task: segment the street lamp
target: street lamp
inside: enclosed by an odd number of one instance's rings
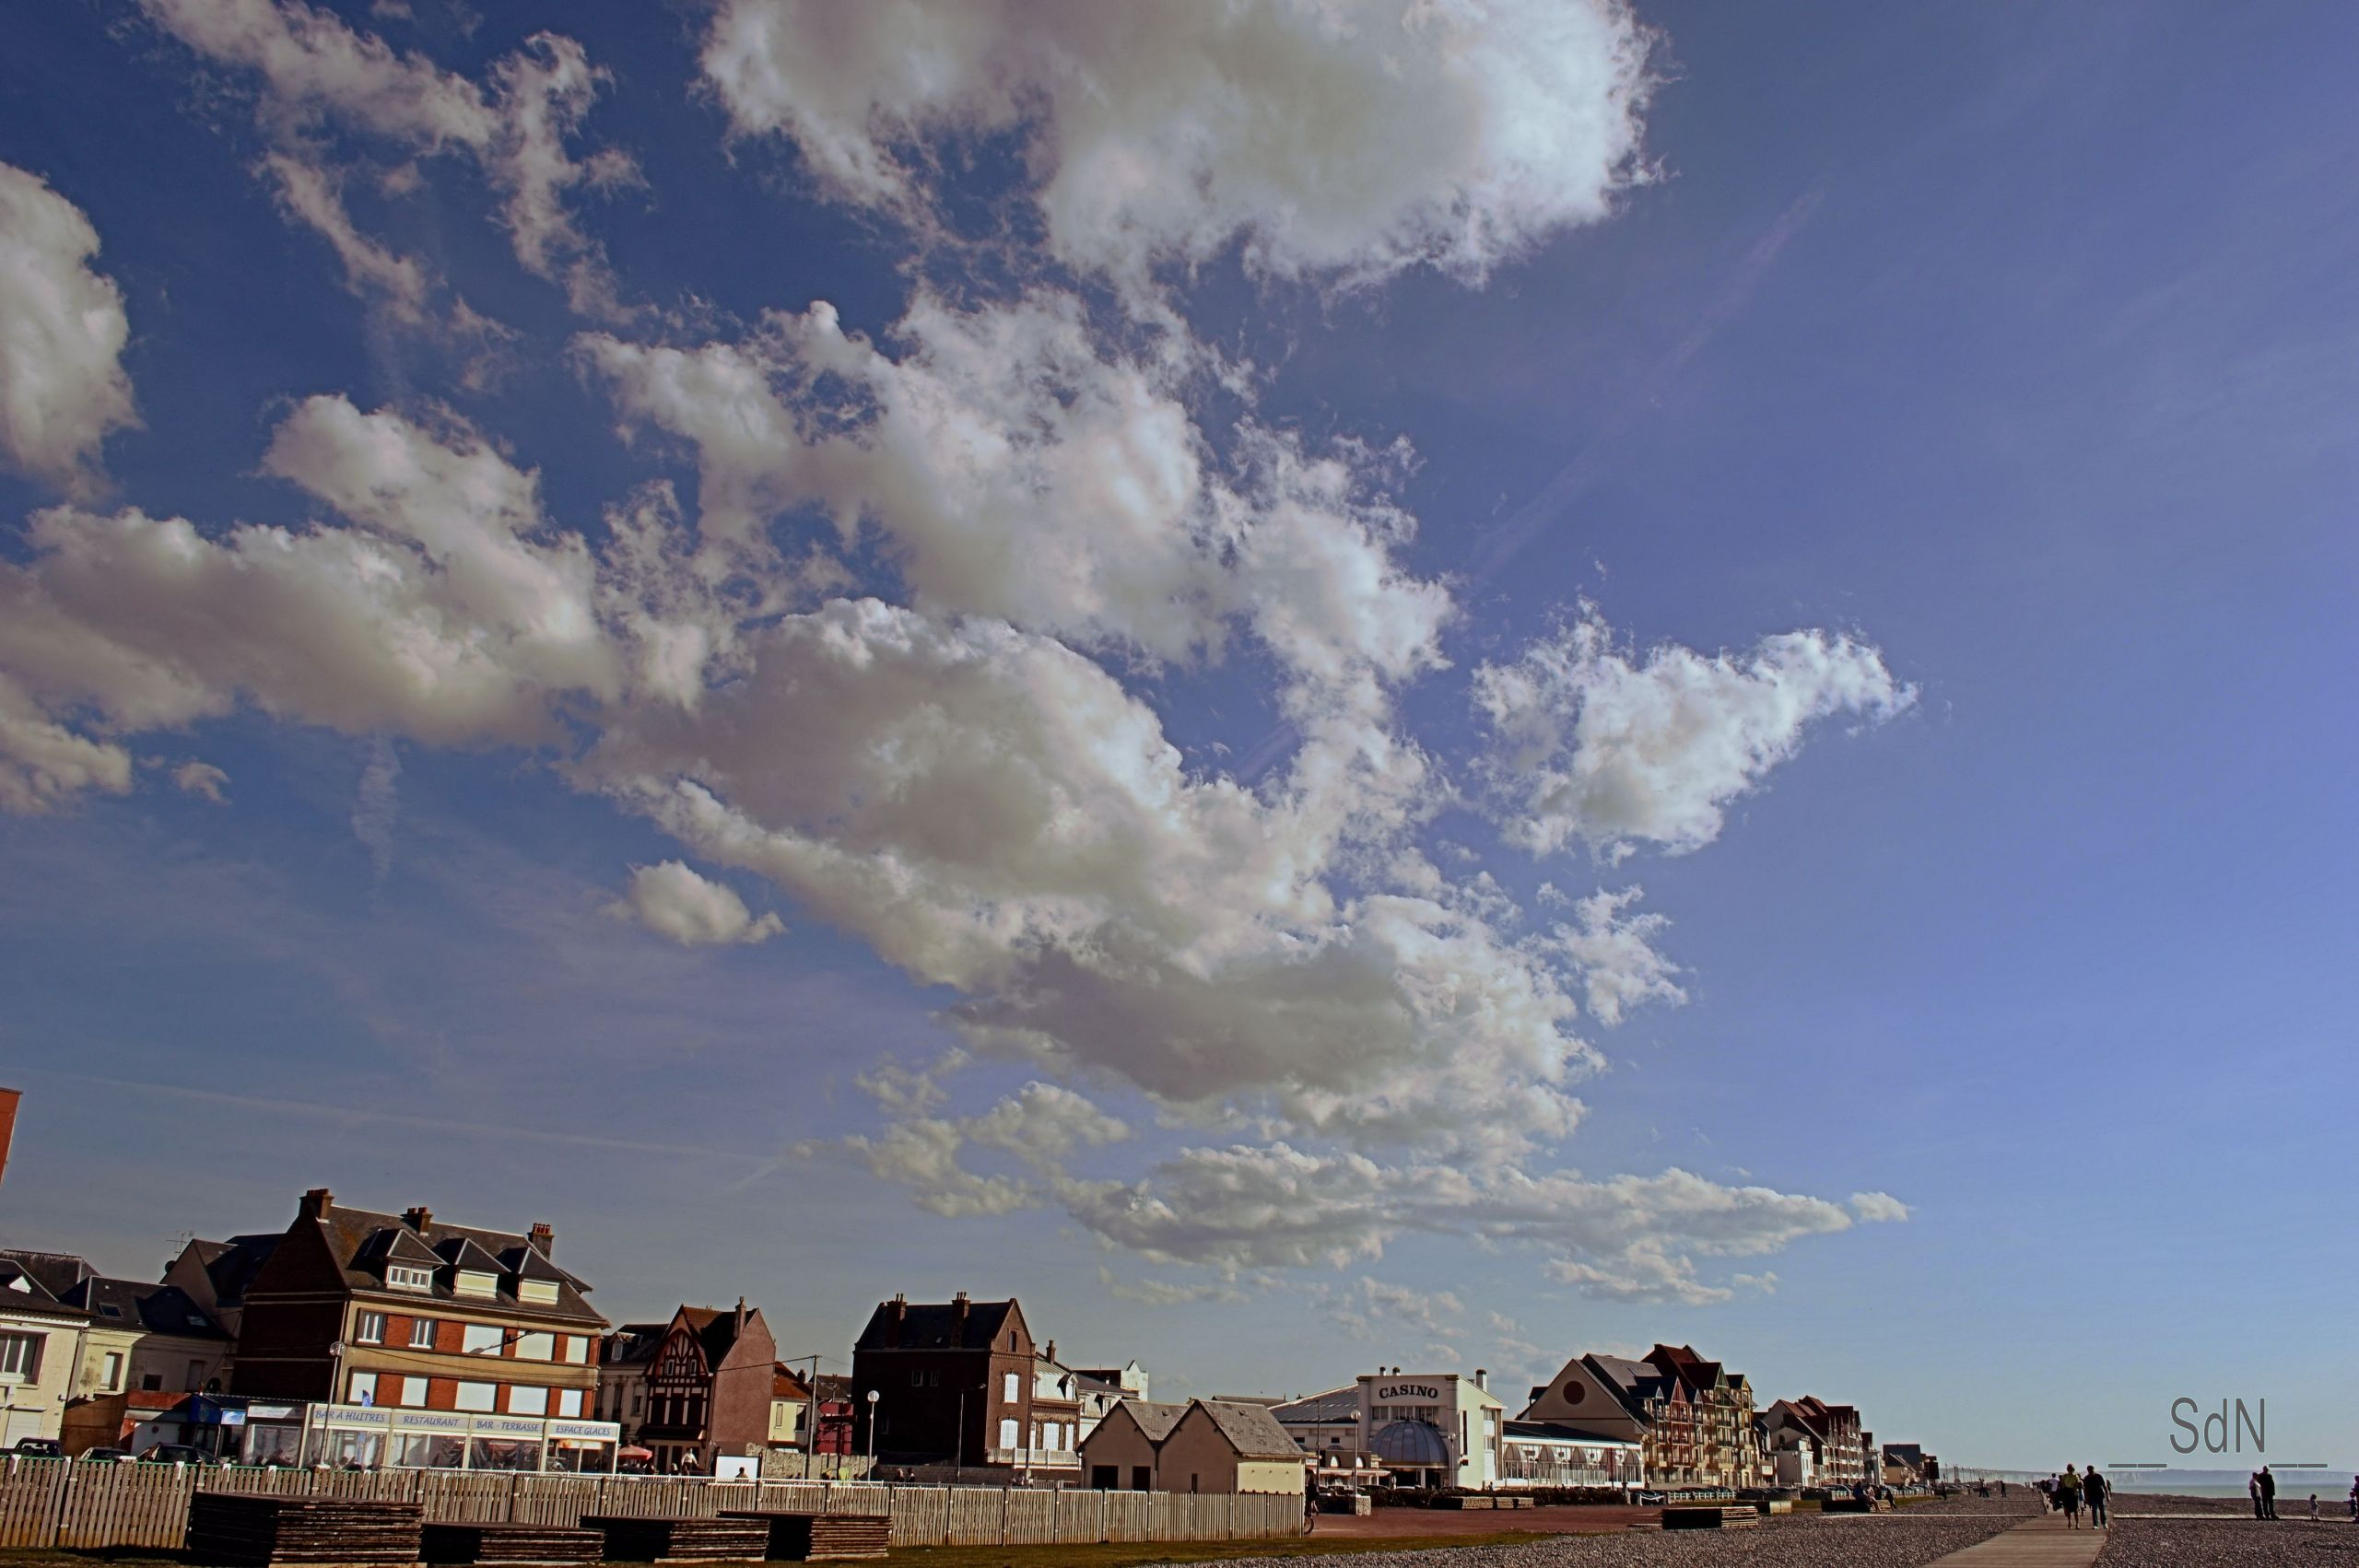
[[[869,1457],[872,1462],[871,1472],[873,1476],[876,1451],[876,1408],[881,1397],[881,1390],[873,1387],[866,1391],[865,1397],[868,1407],[868,1416]]]

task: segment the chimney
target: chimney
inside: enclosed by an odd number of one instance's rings
[[[900,1346],[906,1313],[906,1300],[904,1293],[897,1293],[889,1305],[889,1319],[890,1330],[886,1343],[895,1347]]]
[[[1487,1375],[1487,1369],[1478,1367],[1474,1374],[1474,1382],[1477,1388],[1484,1391],[1488,1391]]]
[[[966,1328],[968,1316],[969,1303],[968,1293],[962,1290],[956,1293],[953,1303],[953,1328],[950,1343],[955,1347],[963,1347],[966,1342]]]
[[[299,1204],[299,1219],[317,1221],[323,1218],[332,1211],[334,1202],[332,1192],[325,1187],[307,1189]]]
[[[746,1300],[741,1295],[737,1301],[735,1310],[735,1328],[741,1335],[745,1328],[747,1315]]]
[[[431,1211],[423,1206],[417,1206],[404,1211],[403,1220],[412,1231],[422,1234],[429,1228],[432,1223]]]
[[[546,1222],[535,1222],[529,1228],[528,1238],[532,1245],[546,1257],[553,1257],[554,1244],[553,1227]]]
[[[1053,1363],[1056,1360],[1056,1343],[1052,1339],[1046,1342],[1044,1352],[1044,1359]]]

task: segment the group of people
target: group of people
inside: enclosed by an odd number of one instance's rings
[[[2107,1528],[2112,1485],[2094,1465],[2083,1472],[2069,1465],[2060,1476],[2036,1483],[2048,1499],[2050,1506],[2067,1516],[2070,1527],[2079,1528],[2082,1510],[2086,1505],[2092,1528]]]

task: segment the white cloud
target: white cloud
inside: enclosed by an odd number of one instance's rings
[[[816,0],[729,0],[718,10],[703,53],[703,70],[740,133],[784,135],[827,194],[924,220],[933,205],[933,151],[945,142],[1020,136],[1048,248],[1067,263],[1138,280],[1158,263],[1199,263],[1240,240],[1249,266],[1270,275],[1375,276],[1423,263],[1473,279],[1560,229],[1604,216],[1617,193],[1639,177],[1640,117],[1648,94],[1648,36],[1626,6],[1609,0],[1476,0],[1447,6],[1394,0],[1109,6],[1087,0],[875,0],[849,9]]]
[[[1727,803],[1755,788],[1768,771],[1795,755],[1813,724],[1839,713],[1880,722],[1911,705],[1916,690],[1895,680],[1879,651],[1847,637],[1813,629],[1769,637],[1745,655],[1706,656],[1675,645],[1660,646],[1640,656],[1620,644],[1592,606],[1583,605],[1580,619],[1507,664],[1485,664],[1474,673],[1474,701],[1493,732],[1489,766],[1494,805],[1508,840],[1537,856],[1556,851],[1578,840],[1617,858],[1641,841],[1678,853],[1696,849],[1719,837]]]
[[[1590,1013],[1604,1025],[1617,1025],[1629,1009],[1651,1000],[1683,1005],[1687,995],[1673,978],[1681,970],[1654,948],[1653,942],[1670,922],[1660,913],[1625,913],[1644,893],[1636,884],[1615,893],[1601,890],[1574,904],[1578,925],[1555,925],[1549,942],[1580,974]]]
[[[381,298],[396,320],[414,326],[425,324],[428,284],[424,265],[415,257],[400,255],[358,232],[343,205],[340,174],[305,158],[280,151],[264,156],[262,166],[276,184],[280,209],[326,240],[343,266],[347,288],[361,298]]]
[[[225,790],[230,778],[222,768],[197,759],[187,759],[172,769],[170,776],[173,784],[184,792],[196,795],[215,804],[228,804]]]
[[[1849,1202],[1853,1211],[1862,1223],[1895,1223],[1908,1220],[1911,1211],[1907,1205],[1884,1191],[1853,1193]]]
[[[265,163],[288,213],[331,240],[353,281],[405,299],[417,264],[357,233],[335,199],[334,176],[321,168],[309,146],[322,126],[340,126],[426,156],[462,151],[474,160],[499,198],[499,216],[522,267],[564,287],[572,309],[596,320],[622,320],[630,316],[602,246],[582,229],[567,202],[571,193],[636,183],[637,167],[626,154],[608,147],[579,159],[569,149],[593,101],[611,79],[573,40],[544,31],[490,66],[487,88],[440,68],[420,53],[405,53],[299,0],[139,0],[149,19],[208,60],[250,70],[261,83],[260,119],[280,147]]]
[[[0,809],[20,813],[45,812],[87,789],[120,794],[128,791],[133,778],[133,760],[124,747],[78,734],[43,711],[16,681],[0,672]]]
[[[1123,1281],[1101,1265],[1097,1272],[1099,1283],[1116,1299],[1149,1306],[1166,1306],[1210,1302],[1233,1303],[1246,1300],[1246,1295],[1232,1284],[1217,1281],[1178,1282],[1150,1279]]]
[[[1380,1258],[1391,1240],[1408,1233],[1449,1235],[1527,1246],[1553,1255],[1548,1272],[1590,1294],[1614,1299],[1701,1302],[1726,1298],[1730,1289],[1700,1278],[1697,1258],[1767,1256],[1804,1237],[1849,1229],[1853,1218],[1833,1202],[1758,1186],[1732,1188],[1674,1167],[1657,1176],[1590,1179],[1569,1170],[1531,1176],[1513,1169],[1479,1171],[1431,1163],[1389,1165],[1352,1153],[1320,1154],[1280,1142],[1266,1147],[1191,1148],[1162,1163],[1140,1182],[1067,1180],[1056,1184],[1055,1198],[1076,1220],[1110,1241],[1156,1261],[1202,1265],[1226,1273],[1266,1268],[1342,1268]]]
[[[99,488],[100,447],[110,431],[139,424],[129,380],[119,363],[130,332],[120,288],[88,263],[100,249],[99,236],[84,214],[35,174],[0,162],[0,457],[9,468],[75,496]]]
[[[1126,356],[1103,345],[1077,296],[1039,289],[1014,303],[962,311],[921,292],[894,328],[898,359],[843,326],[825,301],[798,315],[773,312],[746,338],[682,349],[585,333],[577,350],[613,393],[628,427],[650,424],[695,445],[707,540],[743,548],[781,515],[807,508],[828,516],[850,543],[864,524],[882,531],[920,609],[991,616],[1086,647],[1121,646],[1164,660],[1219,651],[1229,624],[1243,619],[1301,677],[1335,685],[1364,671],[1394,681],[1439,661],[1436,639],[1452,607],[1446,589],[1403,573],[1391,553],[1414,532],[1414,521],[1382,497],[1391,456],[1344,443],[1315,455],[1298,439],[1245,421],[1226,463],[1195,426],[1185,399],[1203,351],[1168,335],[1152,350]]]
[[[634,867],[626,898],[612,907],[615,912],[635,919],[643,926],[685,946],[757,943],[782,933],[785,928],[777,915],[769,911],[756,919],[734,888],[704,877],[681,861],[668,860],[652,865]]]

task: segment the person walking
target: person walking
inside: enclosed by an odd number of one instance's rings
[[[2359,1523],[2359,1475],[2354,1475],[2348,1500],[2350,1515],[2354,1523]]]
[[[2074,1468],[2069,1465],[2057,1481],[2057,1497],[2059,1506],[2068,1518],[2069,1527],[2078,1529],[2082,1499],[2082,1482]]]
[[[2259,1471],[2252,1472],[2248,1480],[2248,1493],[2253,1510],[2253,1515],[2257,1520],[2264,1518]]]
[[[2265,1463],[2259,1472],[2259,1479],[2263,1517],[2270,1520],[2277,1519],[2275,1498],[2277,1488],[2276,1479],[2269,1467]]]
[[[1311,1467],[1305,1466],[1304,1516],[1302,1533],[1307,1536],[1312,1534],[1315,1528],[1319,1497],[1317,1475]]]
[[[2093,1465],[2084,1474],[2083,1487],[2090,1515],[2092,1528],[2106,1528],[2111,1483]]]

